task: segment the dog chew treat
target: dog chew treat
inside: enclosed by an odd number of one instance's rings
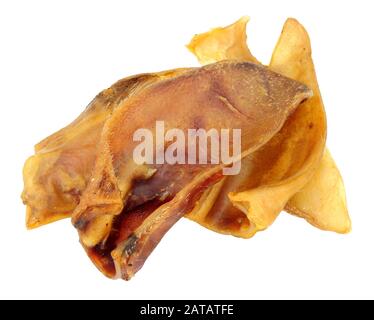
[[[268,142],[281,128],[300,103],[311,96],[312,92],[306,86],[271,71],[264,67],[247,62],[224,61],[197,69],[184,69],[136,76],[124,79],[98,95],[83,113],[72,124],[39,143],[36,147],[36,155],[27,160],[24,171],[25,188],[23,194],[23,199],[27,206],[27,225],[31,228],[71,215],[73,223],[78,230],[82,244],[96,266],[107,276],[128,279],[141,267],[147,257],[170,227],[184,215],[192,211],[204,193],[223,179],[222,169],[231,163],[183,164],[136,164],[132,158],[136,142],[132,140],[134,132],[142,127],[155,133],[155,121],[164,120],[165,129],[178,128],[186,134],[189,128],[209,130],[213,128],[241,129],[241,152],[236,161],[248,156]]]
[[[129,280],[139,270],[165,234],[182,217],[186,217],[215,232],[244,238],[248,238],[270,226],[282,210],[303,218],[320,229],[344,233],[350,231],[351,223],[347,209],[344,186],[340,173],[326,146],[326,116],[314,68],[309,37],[303,26],[294,19],[287,19],[268,66],[262,65],[252,54],[247,45],[246,26],[249,19],[245,16],[232,25],[196,35],[187,47],[204,67],[184,68],[132,76],[121,80],[97,95],[75,121],[35,145],[35,154],[26,161],[23,172],[24,184],[22,199],[26,206],[26,225],[29,230],[70,216],[84,249],[97,268],[108,277]],[[203,132],[231,132],[228,142],[219,134],[207,137],[205,146],[199,141],[189,139],[191,130]],[[137,161],[136,153],[147,137],[151,137],[151,148],[146,157],[152,161]],[[174,160],[182,155],[183,161],[164,161],[171,153],[164,148],[172,147]],[[232,175],[225,175],[226,170],[236,167],[240,169]],[[221,158],[224,148],[230,156],[229,161]],[[183,148],[177,147],[179,135],[183,137]],[[195,152],[195,162],[189,162],[191,149]],[[221,156],[213,151],[213,145],[219,145]],[[240,128],[240,140],[232,133]],[[148,134],[139,139],[139,130]],[[161,124],[163,133],[160,140],[158,136]],[[204,148],[206,160],[200,161]],[[240,146],[239,153],[234,153],[238,142]]]
[[[72,221],[79,231],[81,242],[101,270],[111,277],[116,275],[128,279],[142,266],[145,260],[166,232],[183,216],[194,208],[196,202],[205,190],[222,179],[223,163],[193,164],[184,164],[136,165],[133,159],[133,151],[137,144],[132,138],[135,131],[140,128],[148,128],[156,137],[155,122],[161,119],[165,122],[165,130],[178,128],[188,135],[188,128],[198,128],[208,131],[214,128],[241,129],[241,154],[237,160],[249,155],[269,141],[281,128],[286,120],[303,100],[311,96],[311,92],[306,86],[270,71],[267,68],[246,62],[225,61],[186,72],[180,76],[155,83],[129,98],[117,109],[105,124],[98,147],[99,150],[91,178],[73,214]],[[106,256],[101,264],[100,256]]]

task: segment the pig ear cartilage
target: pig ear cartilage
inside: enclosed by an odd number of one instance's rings
[[[33,159],[27,162],[24,170],[25,184],[24,199],[39,225],[60,217],[57,212],[51,211],[48,216],[41,212],[57,199],[67,216],[73,209],[72,222],[79,232],[81,243],[96,266],[107,276],[128,279],[137,272],[166,232],[183,216],[193,211],[200,199],[212,187],[224,178],[222,174],[230,164],[239,161],[263,145],[274,135],[302,101],[310,96],[310,91],[306,86],[268,70],[264,67],[246,62],[225,61],[203,67],[199,69],[184,69],[151,75],[134,76],[121,81],[99,94],[81,116],[69,126],[41,142]],[[137,146],[132,137],[137,127],[151,130],[160,119],[171,128],[176,128],[186,134],[192,127],[207,130],[216,128],[218,133],[223,128],[233,131],[240,128],[241,138],[240,152],[234,157],[202,164],[157,163],[140,165],[134,162],[131,151]],[[36,190],[42,191],[36,197],[31,193]],[[230,139],[227,146],[231,151],[233,143]]]
[[[91,179],[72,215],[73,222],[78,228],[81,241],[87,252],[94,252],[93,262],[98,262],[98,254],[89,249],[104,244],[114,236],[112,231],[118,220],[122,221],[114,246],[107,247],[116,269],[116,275],[128,279],[138,270],[163,236],[181,217],[193,210],[196,204],[205,191],[221,180],[231,163],[227,159],[231,159],[232,164],[247,156],[267,142],[281,127],[302,101],[311,95],[309,88],[297,82],[270,71],[265,67],[246,62],[224,61],[185,72],[178,76],[153,83],[126,100],[105,123],[98,147],[100,151],[96,159]],[[200,131],[216,130],[220,135],[222,128],[232,131],[240,129],[241,135],[241,143],[239,153],[231,158],[226,155],[225,161],[212,161],[209,157],[202,163],[169,163],[164,155],[161,162],[157,157],[147,157],[156,163],[144,161],[140,164],[133,160],[133,152],[139,145],[139,139],[133,139],[134,133],[141,128],[149,133],[143,137],[153,137],[149,144],[157,146],[151,151],[156,152],[161,144],[163,153],[167,154],[165,136],[170,130],[177,129],[185,138],[198,122]],[[130,221],[124,217],[135,215],[127,208],[133,208],[136,202],[137,216]],[[232,139],[227,141],[226,150],[237,150]],[[149,211],[148,201],[157,201],[157,205]],[[183,138],[183,142],[189,144],[190,140]],[[162,123],[162,134],[158,133]],[[218,141],[224,140],[222,134]],[[101,270],[104,264],[99,262]],[[189,150],[185,144],[185,151]]]
[[[139,270],[167,231],[183,216],[217,232],[248,238],[269,226],[283,209],[300,216],[319,228],[344,233],[350,231],[350,220],[346,207],[344,187],[338,170],[329,153],[325,152],[326,119],[312,60],[309,38],[304,28],[294,19],[287,19],[268,68],[262,66],[247,47],[246,26],[248,19],[244,17],[232,25],[195,36],[188,46],[202,64],[211,63],[201,68],[176,69],[158,73],[137,75],[121,80],[99,94],[73,123],[40,142],[35,148],[36,154],[27,160],[24,169],[24,189],[22,198],[27,207],[27,227],[33,228],[70,216],[79,233],[81,243],[94,264],[105,276],[128,280]],[[217,149],[205,147],[205,153],[200,153],[203,139],[195,145],[187,134],[193,130],[210,134],[209,138],[222,144]],[[240,133],[240,138],[225,139],[224,130]],[[161,123],[163,132],[160,136],[156,129]],[[315,198],[322,199],[323,206],[314,202]],[[332,191],[332,185],[339,186],[339,192]],[[239,147],[233,142],[240,140]],[[189,150],[196,150],[191,156]]]

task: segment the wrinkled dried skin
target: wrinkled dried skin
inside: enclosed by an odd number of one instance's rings
[[[94,162],[96,157],[97,143],[100,139],[102,129],[105,122],[111,115],[114,109],[125,99],[153,82],[177,75],[185,71],[181,69],[155,74],[143,74],[120,80],[111,87],[98,94],[81,115],[71,124],[45,139],[35,146],[35,154],[26,161],[23,172],[24,180],[24,190],[22,194],[23,202],[27,205],[26,224],[29,229],[37,227],[63,218],[70,217],[78,203],[82,192],[85,188],[91,175]]]
[[[311,57],[309,40],[305,30],[296,20],[289,19],[286,23],[269,67],[284,75],[303,82],[313,89],[317,96],[302,105],[292,114],[298,103],[309,95],[305,87],[298,93],[295,87],[281,96],[280,84],[261,68],[260,77],[246,81],[245,75],[228,73],[207,80],[205,72],[194,85],[177,82],[159,82],[189,71],[184,69],[125,78],[98,95],[77,120],[70,125],[44,140],[35,147],[36,154],[26,162],[24,170],[25,188],[22,197],[27,206],[27,226],[31,228],[66,217],[75,209],[73,221],[79,231],[83,246],[94,263],[108,277],[130,279],[141,267],[147,257],[170,227],[189,211],[188,217],[213,230],[242,237],[249,237],[270,225],[286,204],[286,210],[305,219],[320,228],[344,233],[350,229],[350,222],[346,207],[344,188],[340,175],[330,155],[325,153],[321,162],[317,160],[324,144],[325,119]],[[144,109],[148,118],[140,127],[152,126],[152,121],[165,119],[165,114],[173,110],[169,127],[187,128],[187,124],[201,128],[225,126],[225,121],[238,125],[251,133],[253,140],[246,140],[246,148],[242,154],[242,168],[239,175],[227,177],[221,175],[222,164],[214,166],[136,166],[130,159],[132,148],[130,134],[139,124],[138,119],[144,119]],[[259,63],[247,47],[245,30],[248,19],[244,18],[225,28],[217,28],[207,33],[195,36],[189,47],[203,64],[227,59]],[[248,103],[252,110],[238,108],[237,101],[240,91],[246,89],[242,81],[256,91],[244,97],[250,102],[253,97],[267,95],[279,102],[286,111],[278,120],[270,119],[270,112],[265,115],[270,101],[262,100],[260,104],[265,110]],[[208,91],[190,104],[191,94],[203,89]],[[211,104],[203,113],[197,102],[204,102],[208,97]],[[265,118],[269,118],[261,128],[256,128]],[[237,122],[230,122],[234,112]],[[210,91],[219,98],[211,99]],[[165,98],[154,98],[163,93]],[[280,110],[276,109],[274,119]],[[262,116],[256,113],[264,110]],[[293,132],[300,127],[300,133]],[[181,92],[180,86],[187,92]]]
[[[287,211],[300,217],[305,218],[308,222],[317,227],[324,230],[333,231],[340,233],[348,233],[351,229],[351,223],[347,208],[345,190],[340,173],[329,151],[325,150],[321,163],[313,177],[294,197],[289,200],[286,206]]]
[[[111,277],[120,276],[125,279],[131,278],[141,267],[148,256],[170,227],[184,215],[192,210],[208,188],[222,179],[223,163],[202,165],[137,165],[133,162],[132,153],[137,144],[133,139],[133,133],[140,128],[150,129],[155,136],[155,122],[161,120],[165,121],[165,131],[172,128],[182,129],[186,137],[188,128],[199,128],[207,130],[214,128],[241,129],[241,153],[237,160],[252,153],[268,142],[282,127],[287,119],[304,100],[311,96],[311,91],[300,83],[274,73],[263,67],[252,63],[227,61],[214,64],[185,73],[178,77],[153,84],[125,101],[105,124],[98,148],[100,152],[97,157],[92,177],[73,215],[73,222],[79,231],[81,242],[92,259],[103,273]],[[134,217],[130,223],[124,223],[130,216]],[[143,117],[146,109],[147,117]]]
[[[312,58],[309,38],[304,28],[295,19],[287,19],[282,34],[274,51],[269,68],[282,74],[306,84],[314,90],[314,97],[303,104],[287,121],[281,131],[267,144],[260,150],[242,161],[242,171],[240,177],[230,177],[222,184],[211,190],[206,191],[206,197],[212,204],[200,203],[201,209],[197,206],[187,217],[213,230],[223,233],[244,237],[250,237],[258,230],[263,230],[271,224],[290,198],[297,192],[299,201],[288,207],[288,211],[299,212],[295,209],[299,204],[304,208],[303,217],[309,216],[308,221],[315,221],[314,225],[327,229],[325,224],[317,225],[324,219],[322,214],[318,220],[311,217],[317,213],[312,211],[307,213],[305,208],[312,208],[312,197],[305,193],[321,187],[319,183],[314,183],[313,173],[322,165],[320,159],[324,149],[326,130],[326,123],[323,105],[316,78]],[[237,23],[226,28],[215,29],[201,36],[195,36],[190,47],[201,63],[220,57],[224,59],[229,42],[231,52],[239,52],[238,56],[229,55],[233,59],[257,61],[252,55],[246,57],[240,53],[246,44],[245,26],[248,20],[242,18]],[[347,220],[346,210],[340,210],[336,216],[343,224]],[[330,224],[328,230],[340,232],[338,226],[334,227]],[[309,181],[310,188],[303,191],[299,190]],[[339,177],[332,172],[322,171],[328,176]],[[213,50],[210,46],[214,43],[214,54],[210,55]],[[340,195],[334,195],[339,199]]]

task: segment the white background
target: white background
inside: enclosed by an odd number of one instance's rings
[[[0,8],[0,130],[1,148],[0,171],[1,218],[0,223],[0,298],[113,298],[117,299],[180,298],[243,299],[258,298],[374,298],[374,241],[373,132],[374,128],[373,81],[373,33],[374,29],[372,1],[190,1],[1,1]],[[32,154],[35,143],[73,120],[99,91],[121,78],[133,74],[187,66],[198,66],[197,62],[184,46],[194,34],[216,26],[232,23],[242,15],[249,15],[248,40],[253,53],[263,62],[267,63],[286,17],[294,17],[304,24],[311,36],[315,62],[329,122],[328,145],[340,168],[345,181],[349,207],[354,231],[348,235],[339,235],[315,229],[302,220],[283,213],[269,229],[249,240],[218,235],[184,219],[168,233],[135,278],[129,282],[109,280],[100,274],[91,263],[78,243],[78,237],[69,219],[27,232],[24,225],[25,208],[19,198],[23,185],[21,172],[25,159]]]

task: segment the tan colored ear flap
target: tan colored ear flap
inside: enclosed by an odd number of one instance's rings
[[[345,188],[339,171],[329,151],[326,149],[317,170],[305,187],[289,200],[286,206],[286,211],[304,218],[313,225],[324,230],[346,233],[350,231],[351,227],[351,222],[349,217],[346,203]],[[305,51],[311,56],[310,42],[306,31],[300,23],[294,19],[288,19],[285,24],[282,33],[284,39],[283,45],[281,39],[274,53],[269,67],[282,74],[298,79],[312,88],[315,94],[312,100],[321,99],[312,59],[299,59],[301,55],[296,52]],[[299,63],[294,67],[288,63],[290,58]]]
[[[281,35],[273,54],[269,68],[284,75],[307,84],[315,93],[314,97],[306,102],[286,123],[282,131],[261,150],[254,154],[249,161],[242,160],[245,174],[248,181],[245,189],[241,179],[229,177],[225,184],[230,185],[231,191],[222,187],[220,193],[214,200],[219,203],[225,203],[226,217],[222,210],[212,210],[203,214],[196,209],[187,217],[215,231],[245,237],[252,236],[255,224],[258,230],[262,230],[271,224],[292,196],[298,192],[297,201],[290,200],[294,205],[287,205],[287,210],[297,214],[297,207],[302,205],[304,209],[315,207],[311,190],[321,188],[318,182],[314,183],[314,173],[320,166],[319,173],[324,175],[338,177],[334,173],[337,169],[327,172],[323,168],[326,164],[325,156],[321,159],[325,143],[326,123],[323,105],[319,90],[312,59],[310,41],[307,33],[301,24],[294,19],[288,19],[285,24]],[[224,28],[216,28],[209,32],[195,36],[188,47],[197,57],[201,63],[213,62],[220,59],[233,59],[257,61],[250,53],[250,49],[243,49],[246,45],[246,34],[245,27],[248,19],[243,18],[234,24]],[[247,220],[237,214],[231,214],[236,211],[227,206],[227,197],[231,200],[233,205],[246,214]],[[345,202],[341,201],[340,221],[347,221]],[[326,223],[325,229],[335,231],[343,229]],[[307,219],[311,221],[316,213],[311,210]],[[304,191],[300,190],[308,181],[311,186]],[[242,221],[242,228],[235,226],[235,221]],[[206,208],[210,206],[200,204],[200,208]],[[340,192],[344,195],[344,187]],[[249,167],[252,173],[248,174]],[[324,219],[322,214],[319,219]]]
[[[249,17],[244,16],[234,23],[226,27],[214,28],[208,32],[196,35],[193,38],[187,46],[187,47],[197,58],[202,65],[208,64],[227,59],[236,60],[248,61],[259,64],[258,60],[252,55],[247,45],[246,27],[249,20]]]
[[[317,170],[310,181],[297,193],[289,200],[286,206],[286,211],[290,213],[306,219],[310,223],[320,229],[330,231],[334,231],[340,233],[348,233],[351,229],[351,221],[348,213],[346,199],[345,190],[342,178],[338,169],[329,151],[326,149],[320,164]]]

